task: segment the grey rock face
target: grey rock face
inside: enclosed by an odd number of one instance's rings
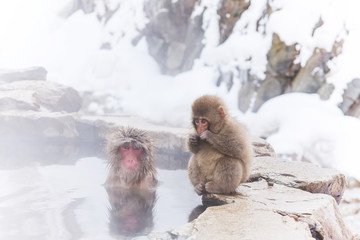
[[[358,77],[357,79],[353,79],[350,83],[347,84],[347,88],[344,92],[343,97],[343,101],[340,105],[340,109],[344,112],[344,114],[357,117],[360,117],[360,80]]]
[[[231,34],[236,23],[240,18],[243,13],[248,9],[251,3],[251,1],[241,0],[222,0],[220,4],[221,4],[217,12],[220,18],[219,21],[220,43],[220,44],[226,41],[226,40]]]
[[[149,45],[149,51],[150,53],[158,63],[163,73],[172,75],[191,69],[194,61],[200,54],[203,47],[202,41],[204,33],[202,26],[202,14],[191,18],[196,2],[195,0],[181,0],[177,1],[165,0],[150,0],[145,3],[145,12],[150,20],[143,32]]]

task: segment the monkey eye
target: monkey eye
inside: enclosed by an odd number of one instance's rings
[[[141,147],[139,143],[135,142],[132,144],[134,150],[139,150]]]
[[[194,119],[194,121],[197,125],[199,123],[199,119]]]
[[[122,145],[123,148],[127,150],[130,149],[130,144],[128,143],[126,143]]]
[[[207,123],[207,120],[205,119],[201,119],[201,123],[203,124]]]

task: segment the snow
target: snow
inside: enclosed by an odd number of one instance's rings
[[[322,101],[317,94],[291,93],[274,98],[266,102],[261,108],[257,114],[248,113],[247,123],[251,131],[255,134],[261,136],[268,136],[267,141],[273,146],[277,153],[285,153],[290,156],[293,155],[298,161],[302,158],[322,166],[338,169],[347,175],[359,177],[359,171],[360,165],[358,160],[359,154],[357,146],[357,142],[360,132],[360,121],[352,117],[344,116],[340,109],[333,105],[328,101]]]
[[[120,8],[105,25],[105,19],[98,20],[98,15],[104,11],[104,3],[97,1],[96,12],[89,14],[78,11],[67,18],[63,17],[64,8],[73,5],[74,1],[46,0],[13,0],[0,2],[0,68],[27,67],[37,65],[44,66],[48,71],[48,79],[71,86],[81,91],[94,91],[99,95],[104,94],[114,96],[108,102],[127,113],[138,115],[154,122],[186,127],[190,125],[190,106],[193,100],[204,94],[214,94],[224,98],[232,114],[246,123],[254,134],[266,136],[278,153],[292,155],[299,160],[303,157],[325,166],[334,167],[360,179],[358,155],[356,145],[360,130],[360,120],[343,115],[336,105],[342,100],[342,94],[347,83],[356,77],[360,77],[360,68],[356,66],[360,47],[359,10],[360,2],[356,0],[350,0],[345,3],[339,0],[290,0],[275,0],[268,2],[275,11],[260,21],[260,31],[256,32],[256,20],[262,18],[267,0],[252,1],[249,8],[234,27],[234,32],[223,45],[218,45],[218,17],[216,13],[219,1],[206,0],[199,3],[193,16],[202,12],[202,6],[208,7],[204,14],[205,46],[199,59],[196,60],[192,70],[175,76],[163,76],[156,62],[148,53],[146,39],[141,39],[137,46],[131,46],[131,40],[139,34],[138,29],[142,29],[148,21],[143,10],[144,0],[112,0],[106,1],[111,9]],[[230,72],[236,73],[235,68],[239,66],[244,69],[250,69],[259,79],[263,79],[266,68],[266,54],[271,44],[272,33],[276,33],[288,44],[297,43],[300,51],[299,61],[303,66],[317,46],[330,50],[335,41],[344,40],[343,53],[330,63],[331,71],[326,77],[337,88],[329,101],[321,101],[316,95],[298,94],[289,94],[275,98],[264,104],[257,114],[253,113],[242,114],[237,108],[237,94],[242,82],[236,81],[229,92],[224,83],[217,88],[215,84],[218,76],[218,68],[226,69]],[[324,25],[319,28],[311,35],[320,18],[324,21]],[[99,48],[105,42],[113,46],[111,50]],[[99,106],[92,104],[90,109],[95,112]]]

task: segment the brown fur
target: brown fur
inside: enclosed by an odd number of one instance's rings
[[[199,135],[196,130],[196,125],[193,124],[195,131],[189,137],[188,146],[193,155],[190,159],[188,167],[188,174],[191,182],[194,186],[196,192],[200,195],[206,193],[223,193],[223,194],[235,192],[236,188],[242,183],[246,181],[249,177],[252,159],[252,148],[249,133],[245,126],[240,123],[234,118],[228,115],[227,109],[223,101],[217,97],[208,95],[199,98],[192,104],[192,117],[203,117],[207,119],[210,125],[206,131]]]
[[[155,186],[157,182],[156,175],[156,170],[154,166],[153,155],[153,146],[152,141],[147,132],[139,129],[127,127],[128,128],[121,128],[117,130],[109,136],[106,147],[106,151],[108,156],[109,172],[108,177],[105,183],[105,187],[130,187],[146,189]],[[118,150],[124,143],[131,143],[140,146],[143,150],[139,158],[139,164],[135,172],[128,172],[121,164],[122,157]]]

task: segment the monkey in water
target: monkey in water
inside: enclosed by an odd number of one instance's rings
[[[124,127],[113,132],[108,139],[106,147],[106,151],[108,156],[109,172],[107,179],[105,183],[105,187],[119,187],[132,188],[147,189],[155,186],[157,182],[156,174],[156,170],[154,166],[153,155],[153,147],[152,140],[147,132],[139,129],[128,127]]]
[[[194,185],[195,191],[198,195],[209,193],[215,193],[226,194],[233,193],[239,185],[247,180],[250,173],[253,154],[250,135],[246,127],[230,116],[224,103],[220,98],[215,96],[205,95],[195,100],[192,106],[192,124],[194,128],[194,132],[189,136],[188,143],[188,148],[193,154],[189,161],[188,170],[188,175],[192,184]]]

